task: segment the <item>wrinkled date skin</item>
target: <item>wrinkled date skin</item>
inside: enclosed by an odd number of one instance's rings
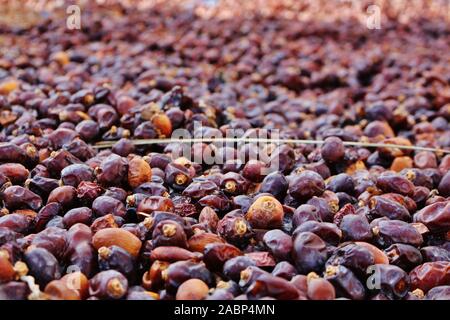
[[[428,262],[418,266],[410,272],[411,284],[413,288],[418,288],[426,292],[432,288],[437,286],[444,285],[448,284],[450,280],[450,262],[442,261],[436,262]]]

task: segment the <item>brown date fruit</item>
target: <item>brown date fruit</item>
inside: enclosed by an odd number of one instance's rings
[[[264,193],[270,193],[281,202],[285,196],[289,188],[289,184],[286,178],[282,173],[278,172],[274,172],[269,174],[265,177],[261,183],[260,187],[259,192]],[[240,192],[241,194],[246,192]]]
[[[14,280],[14,278],[16,273],[12,265],[7,256],[4,255],[3,252],[0,252],[0,284],[6,283],[10,281]]]
[[[149,290],[158,290],[162,288],[164,284],[163,273],[163,271],[167,269],[168,268],[170,264],[169,262],[156,260],[151,265],[150,269],[143,274],[142,279],[142,283],[143,287]]]
[[[341,223],[340,221],[339,227],[342,231],[343,239],[347,241],[370,241],[372,237],[372,234],[369,223],[365,215],[357,214],[348,214],[343,217]]]
[[[232,258],[242,255],[242,252],[236,247],[230,244],[226,243],[212,243],[214,244],[209,244],[205,247],[204,254],[204,261],[209,270],[213,271],[217,271],[222,270],[224,263]]]
[[[98,250],[102,247],[108,247],[114,245],[118,246],[122,248],[128,252],[134,257],[138,255],[142,245],[141,241],[134,235],[128,231],[118,228],[107,228],[99,230],[93,237],[92,242],[93,246]]]
[[[77,197],[80,202],[81,203],[87,205],[91,205],[94,200],[98,197],[100,196],[103,191],[103,190],[96,182],[81,181],[78,186],[77,189]]]
[[[219,218],[217,214],[214,210],[209,207],[204,207],[201,211],[199,215],[199,223],[201,223],[205,224],[213,231],[215,231],[217,227],[219,220]]]
[[[169,198],[161,196],[152,196],[144,198],[142,201],[141,200],[137,206],[137,211],[149,214],[156,211],[160,211],[173,212],[174,208],[174,206],[173,201]]]
[[[353,243],[344,243],[335,249],[327,260],[326,265],[338,266],[340,265],[344,266],[349,269],[353,272],[358,276],[362,276],[366,275],[367,268],[375,263],[375,258],[371,251],[364,247],[357,245]]]
[[[223,274],[229,279],[237,282],[239,281],[241,276],[241,272],[250,266],[256,266],[256,262],[252,259],[246,256],[238,256],[233,258],[232,258],[225,262],[223,266]]]
[[[450,300],[450,285],[446,285],[442,286],[438,286],[433,288],[427,292],[425,299],[428,300]]]
[[[357,241],[354,243],[365,248],[370,251],[373,255],[375,264],[389,264],[389,260],[386,254],[378,248],[375,246],[367,242]]]
[[[90,227],[91,227],[92,232],[95,233],[102,229],[109,228],[118,228],[119,226],[116,221],[114,216],[112,214],[108,214],[106,215],[98,218],[93,221]]]
[[[198,232],[189,238],[188,242],[189,250],[197,252],[203,253],[206,246],[207,245],[213,243],[224,243],[226,242],[223,238],[216,234],[207,232]]]
[[[253,228],[258,228],[265,229],[276,228],[281,227],[284,215],[284,211],[282,205],[278,200],[273,197],[269,196],[261,196],[255,200],[248,210],[245,216],[246,219],[250,224]]]
[[[51,253],[57,258],[59,259],[63,258],[66,250],[68,234],[66,230],[60,228],[54,227],[48,227],[35,235],[34,236],[31,242],[31,245],[48,250]]]
[[[332,284],[328,280],[321,278],[315,273],[310,273],[307,277],[307,295],[309,299],[314,300],[334,300],[336,296],[335,290]]]
[[[170,262],[182,261],[187,260],[198,261],[203,258],[203,254],[197,252],[193,252],[183,248],[170,246],[162,246],[164,247],[159,247],[152,249],[150,256],[150,260],[154,261],[158,260]]]
[[[249,182],[243,177],[239,174],[234,172],[228,172],[221,177],[220,185],[224,192],[231,195],[246,194],[247,191],[249,186]]]
[[[150,166],[145,160],[140,157],[135,157],[128,162],[128,183],[133,189],[144,183],[150,181],[152,173]]]
[[[449,197],[450,195],[450,175],[448,171],[442,178],[438,186],[438,188],[439,194],[445,197]]]
[[[165,181],[173,188],[180,191],[185,189],[190,183],[192,179],[191,171],[187,168],[181,164],[172,162],[165,167]]]
[[[29,287],[26,283],[17,281],[11,281],[4,284],[0,284],[0,299],[5,300],[26,300],[30,293]]]
[[[445,248],[441,248],[436,246],[426,246],[428,247],[423,247],[420,249],[420,253],[422,254],[424,262],[445,261],[450,262],[450,251],[446,250]]]
[[[47,198],[51,191],[59,187],[60,185],[58,180],[51,178],[49,178],[38,176],[33,177],[33,178],[26,180],[25,185],[28,189],[42,197],[43,199]]]
[[[17,233],[26,234],[31,230],[33,221],[32,217],[31,217],[17,213],[11,213],[13,214],[8,214],[1,217],[0,218],[0,228],[7,228],[12,231]]]
[[[272,275],[277,276],[275,277],[280,277],[289,281],[296,275],[297,275],[297,271],[295,267],[293,265],[286,261],[282,261],[278,263],[277,263],[273,270],[272,271]]]
[[[178,289],[176,295],[176,300],[202,300],[206,298],[210,289],[206,283],[199,279],[189,279],[181,284]]]
[[[115,270],[108,270],[106,271],[102,271],[98,273],[92,278],[89,281],[89,295],[102,299],[120,299],[126,295],[128,288],[128,280],[119,272]]]
[[[218,187],[213,181],[196,178],[183,190],[182,195],[185,196],[190,197],[194,199],[199,199],[204,197],[210,194],[214,193],[214,191],[218,190]]]
[[[319,211],[315,206],[308,204],[304,204],[300,206],[294,211],[294,213],[292,218],[292,222],[293,228],[295,228],[299,226],[303,223],[307,221],[322,221]]]
[[[246,253],[244,255],[250,258],[255,262],[257,267],[266,268],[271,268],[275,266],[276,262],[274,258],[269,252],[259,251],[255,251]]]

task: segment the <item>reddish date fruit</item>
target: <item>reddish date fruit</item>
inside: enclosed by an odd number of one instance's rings
[[[212,243],[214,244],[209,244],[205,247],[204,254],[204,261],[208,269],[215,271],[222,270],[224,263],[230,259],[239,256],[243,253],[236,247],[230,244],[226,243]]]
[[[442,231],[450,229],[450,201],[443,201],[431,204],[427,206],[418,212],[414,216],[414,222],[420,222],[427,226],[430,230],[435,231]]]
[[[77,192],[75,188],[71,186],[62,186],[55,189],[49,194],[48,199],[48,203],[54,202],[59,203],[62,207],[67,209],[72,207],[76,205],[77,197]]]
[[[135,157],[129,161],[128,166],[128,182],[131,187],[135,188],[144,183],[150,181],[152,173],[150,166],[145,160],[139,157]]]
[[[411,286],[413,290],[417,288],[422,290],[426,293],[427,292],[434,287],[448,284],[450,280],[450,262],[444,261],[439,261],[435,262],[428,262],[418,266],[411,271],[409,275],[411,279]]]
[[[6,177],[14,184],[22,184],[27,179],[29,175],[29,171],[22,165],[18,163],[7,163],[5,164],[1,164],[0,167],[0,174],[5,176]]]
[[[295,286],[288,281],[282,278],[276,277],[267,273],[265,273],[258,276],[250,285],[246,291],[246,293],[249,299],[258,299],[264,297],[272,297],[276,299],[289,300],[294,300],[299,297],[299,293]]]
[[[336,295],[335,290],[332,284],[328,280],[321,278],[313,273],[309,273],[307,280],[307,294],[309,299],[314,300],[331,300],[335,299]]]
[[[91,205],[94,200],[98,197],[99,197],[103,190],[97,183],[93,182],[81,181],[78,186],[77,189],[77,197],[80,202],[87,205]]]
[[[185,249],[178,247],[169,246],[160,247],[154,248],[151,252],[150,259],[154,261],[158,260],[172,262],[188,260],[197,261],[201,260],[203,257],[202,253],[189,251]]]
[[[26,234],[31,230],[33,221],[32,217],[31,217],[17,213],[11,213],[13,214],[8,214],[1,217],[0,218],[0,228],[7,228],[12,231],[15,232],[19,233]]]

